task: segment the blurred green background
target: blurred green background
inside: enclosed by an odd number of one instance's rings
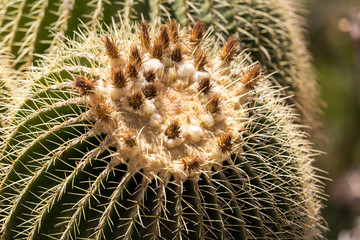
[[[315,164],[318,168],[325,170],[329,174],[320,174],[333,180],[325,181],[328,198],[327,206],[323,211],[323,215],[328,224],[329,232],[324,235],[329,239],[353,240],[360,239],[360,213],[360,90],[360,37],[358,42],[353,41],[348,31],[351,17],[357,16],[359,25],[358,31],[360,35],[360,0],[307,0],[309,40],[309,49],[314,59],[314,63],[318,80],[321,86],[322,97],[325,101],[324,112],[325,123],[323,127],[323,136],[317,148],[327,153],[318,158]],[[352,28],[352,34],[357,29]],[[358,44],[358,50],[355,49]]]

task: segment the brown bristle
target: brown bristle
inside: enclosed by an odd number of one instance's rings
[[[191,171],[199,169],[202,161],[201,160],[199,157],[192,155],[188,157],[182,159],[182,162],[184,166],[184,169],[187,169]]]
[[[136,137],[132,132],[128,131],[124,136],[123,138],[124,144],[128,146],[128,147],[132,147],[136,146]]]
[[[155,41],[151,50],[151,56],[154,58],[156,58],[160,60],[162,59],[163,51],[163,44],[160,39],[159,39],[155,40]]]
[[[220,108],[220,98],[216,96],[215,96],[207,103],[206,108],[206,110],[210,112],[211,113],[215,113],[219,112]]]
[[[97,80],[89,77],[89,78],[82,76],[76,76],[74,82],[74,86],[79,90],[80,96],[88,95],[89,94],[93,92],[96,86],[97,82]]]
[[[147,82],[154,82],[156,77],[156,74],[154,70],[149,70],[147,71],[143,73],[145,74],[143,74]]]
[[[174,42],[178,42],[179,36],[177,27],[176,22],[175,20],[171,20],[169,24],[169,34],[170,40]]]
[[[167,49],[169,46],[170,38],[169,40],[168,29],[166,26],[162,26],[160,31],[159,40],[160,41],[161,41],[163,48],[163,49]]]
[[[140,37],[142,45],[145,49],[149,50],[150,48],[150,37],[148,29],[148,25],[146,21],[142,21],[141,24],[140,33]]]
[[[205,33],[206,25],[202,22],[198,20],[194,26],[193,27],[190,33],[190,39],[189,37],[190,42],[196,44],[196,45],[200,43]]]
[[[116,41],[112,39],[107,36],[103,39],[104,45],[105,43],[106,52],[109,58],[114,59],[118,57],[120,52],[118,47]]]
[[[93,110],[95,115],[97,118],[98,119],[102,121],[107,122],[111,119],[111,114],[113,110],[113,109],[110,103],[102,101],[96,100],[92,105],[92,110]]]
[[[168,127],[167,127],[165,131],[165,135],[170,139],[175,139],[175,138],[180,136],[180,131],[181,133],[179,122],[177,121],[172,122]]]
[[[211,81],[210,83],[210,78],[206,78],[202,79],[199,83],[199,85],[198,90],[203,93],[206,94],[208,94],[212,86]]]
[[[126,76],[124,72],[121,68],[114,68],[116,69],[112,69],[111,78],[112,82],[111,82],[113,86],[115,86],[117,88],[122,88],[126,85],[127,81]]]
[[[156,83],[150,83],[146,85],[142,90],[142,92],[145,97],[146,98],[151,99],[158,95],[158,87]]]
[[[138,72],[136,68],[136,62],[129,62],[126,68],[126,76],[132,78],[136,78],[138,76]]]
[[[199,52],[196,56],[194,60],[194,64],[197,70],[202,71],[203,71],[205,66],[208,62],[207,57],[205,53],[201,51],[202,52]]]
[[[260,77],[261,73],[265,70],[264,69],[261,65],[257,63],[257,64],[252,67],[249,71],[244,74],[243,75],[240,81],[247,87],[249,88],[253,88],[256,86],[257,82],[257,81]]]
[[[228,62],[232,61],[237,50],[238,45],[238,41],[235,37],[231,36],[232,37],[229,37],[224,47],[223,48],[222,52],[220,55],[221,59],[224,61]]]
[[[180,62],[182,59],[183,58],[182,53],[181,44],[178,43],[174,48],[171,54],[171,60],[175,62]]]
[[[137,91],[133,91],[128,97],[128,101],[130,106],[134,108],[132,109],[139,109],[142,104],[143,104],[144,100],[144,96],[142,92],[138,90]]]
[[[134,63],[138,66],[141,66],[142,62],[142,59],[139,51],[137,47],[138,46],[132,46],[130,52],[129,62],[133,62]]]
[[[233,145],[232,142],[232,135],[230,133],[226,133],[228,134],[225,134],[221,136],[220,137],[217,142],[222,152],[222,153],[231,152],[232,146]]]

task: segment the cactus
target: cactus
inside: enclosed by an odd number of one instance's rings
[[[15,70],[10,67],[3,59],[9,59],[11,58],[5,54],[7,53],[0,53],[0,142],[4,135],[4,129],[6,129],[8,125],[6,118],[10,116],[11,112],[16,108],[17,103],[19,99],[22,99],[22,94],[25,93],[26,84],[22,80],[24,77],[22,73]]]
[[[317,119],[320,110],[313,103],[318,101],[318,93],[317,86],[314,80],[308,54],[304,45],[301,11],[303,10],[297,0],[250,0],[184,1],[180,0],[170,1],[136,1],[68,0],[64,1],[32,0],[1,1],[0,24],[1,28],[0,41],[6,50],[16,56],[15,65],[20,69],[37,59],[39,54],[49,51],[56,51],[56,47],[63,36],[72,36],[74,31],[83,23],[90,29],[94,29],[98,21],[109,24],[113,23],[111,17],[117,16],[117,12],[127,19],[136,20],[153,20],[160,17],[163,23],[170,18],[174,18],[184,25],[192,23],[199,19],[211,27],[213,33],[222,40],[231,33],[241,39],[244,47],[252,53],[249,57],[253,62],[258,61],[268,68],[269,72],[274,73],[273,83],[284,87],[284,96],[295,96],[287,100],[289,104],[296,106],[297,112],[301,114],[299,122],[310,126],[316,129],[319,123]]]
[[[286,105],[279,89],[273,86],[259,63],[249,63],[245,52],[239,52],[239,40],[232,36],[220,46],[209,38],[209,31],[202,22],[197,22],[187,31],[172,21],[166,25],[157,24],[149,25],[144,21],[133,27],[124,20],[121,25],[99,33],[83,31],[76,40],[65,40],[56,53],[44,56],[38,67],[34,70],[28,96],[9,119],[11,126],[1,147],[0,222],[2,239],[306,239],[319,238],[323,226],[320,216],[322,189],[311,165],[313,153],[303,134],[293,123],[294,117],[290,108]]]

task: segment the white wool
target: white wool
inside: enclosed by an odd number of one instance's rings
[[[203,114],[201,117],[202,124],[206,127],[208,127],[209,128],[214,126],[215,122],[213,116],[209,114]]]
[[[154,103],[151,102],[147,100],[145,100],[141,107],[141,112],[143,116],[147,115],[151,115],[152,114],[156,111],[156,107],[155,107]]]
[[[202,138],[204,135],[203,129],[202,128],[198,126],[190,125],[187,130],[187,134],[191,139],[194,142],[199,142]]]
[[[164,118],[160,117],[162,116],[156,113],[155,113],[151,115],[150,118],[149,122],[150,126],[155,127],[156,127],[162,123],[163,119]]]
[[[152,70],[155,71],[159,76],[162,73],[164,66],[159,59],[156,59],[154,58],[144,63],[144,67],[146,71],[148,71]]]
[[[211,89],[212,93],[215,94],[219,94],[223,92],[223,90],[218,86],[213,86]]]
[[[128,90],[125,88],[116,88],[114,87],[109,89],[110,95],[110,97],[114,100],[118,100],[126,94]]]
[[[179,146],[183,143],[184,139],[183,137],[177,137],[174,139],[168,139],[166,135],[164,138],[165,141],[164,141],[167,147],[170,148],[174,148]]]
[[[221,151],[218,147],[216,147],[212,149],[208,154],[208,159],[210,159],[214,162],[221,162],[224,158],[224,157]]]
[[[167,81],[168,82],[175,82],[177,78],[177,73],[175,68],[169,68],[167,73],[167,77],[165,78]]]
[[[193,75],[193,80],[197,82],[199,82],[204,79],[209,78],[210,78],[210,74],[208,72],[196,71],[195,71]]]
[[[192,117],[190,119],[190,124],[194,125],[195,126],[199,126],[200,125],[200,121],[196,118]]]
[[[195,67],[194,67],[192,62],[188,61],[186,61],[178,66],[177,73],[178,77],[183,78],[187,78],[193,75],[195,71]]]
[[[220,123],[218,122],[223,122],[225,119],[224,115],[220,113],[216,113],[218,114],[215,114],[214,118],[215,122]]]

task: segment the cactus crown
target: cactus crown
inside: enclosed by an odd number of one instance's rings
[[[154,174],[163,174],[184,180],[188,178],[189,174],[200,173],[204,170],[208,170],[215,165],[219,165],[234,152],[238,152],[244,115],[240,102],[241,94],[248,88],[244,81],[255,82],[257,77],[246,77],[250,73],[233,72],[229,67],[232,61],[237,62],[233,59],[238,47],[237,40],[231,37],[222,50],[204,51],[204,45],[205,25],[198,21],[188,34],[178,32],[178,27],[172,22],[161,27],[159,32],[150,35],[146,22],[142,22],[140,36],[129,42],[121,40],[119,45],[115,39],[105,36],[103,40],[108,59],[102,72],[75,76],[74,84],[81,96],[85,97],[90,109],[89,113],[96,122],[94,129],[109,136],[109,141],[116,147],[121,158],[127,159],[135,171],[143,168]],[[190,167],[188,159],[196,160],[196,170]],[[239,118],[232,118],[233,114]]]
[[[313,103],[319,101],[317,86],[313,76],[309,58],[303,38],[303,16],[302,1],[296,0],[220,0],[210,1],[194,0],[190,1],[168,0],[157,1],[143,0],[122,1],[108,0],[54,0],[50,1],[46,0],[31,1],[27,0],[11,0],[0,2],[0,48],[15,56],[13,64],[16,69],[22,69],[32,63],[39,58],[39,54],[55,51],[63,36],[73,36],[73,32],[83,23],[92,30],[99,22],[110,24],[119,13],[128,20],[140,21],[141,19],[152,20],[159,18],[165,23],[169,17],[174,18],[183,25],[193,22],[197,19],[203,20],[219,39],[223,39],[230,34],[242,39],[242,43],[251,53],[248,57],[250,61],[260,61],[269,71],[274,73],[274,84],[284,87],[284,96],[295,95],[287,100],[290,105],[295,105],[295,109],[301,114],[299,123],[307,125],[316,129],[319,124],[318,118],[319,110]],[[194,32],[198,34],[202,32]]]
[[[29,95],[11,119],[13,129],[7,134],[1,157],[0,216],[3,238],[8,239],[175,239],[179,238],[188,239],[256,239],[263,238],[306,239],[320,236],[314,227],[320,227],[318,195],[321,191],[310,164],[312,153],[299,130],[292,125],[293,117],[289,108],[285,107],[279,90],[270,86],[259,64],[248,65],[244,53],[236,54],[240,51],[237,39],[230,37],[221,47],[217,44],[211,47],[206,26],[200,22],[195,23],[188,32],[172,22],[164,26],[152,25],[142,22],[139,27],[131,27],[127,24],[98,35],[93,32],[79,34],[79,42],[69,40],[56,54],[45,56],[43,65],[37,69]]]

